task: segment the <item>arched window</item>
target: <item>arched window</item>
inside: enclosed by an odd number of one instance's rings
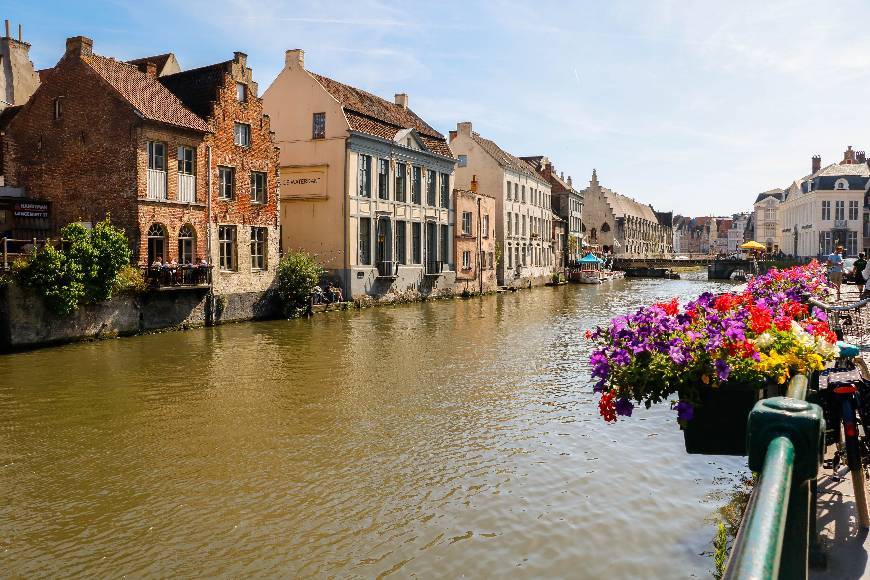
[[[161,224],[152,224],[149,228],[147,232],[148,264],[150,265],[157,260],[164,262],[168,258],[165,254],[166,230]]]
[[[835,189],[840,190],[845,190],[849,189],[848,181],[844,178],[839,178],[835,183]]]
[[[185,224],[180,229],[178,237],[178,260],[180,264],[193,264],[195,244],[195,231],[189,224]]]
[[[601,232],[604,233],[609,232],[610,230],[610,225],[605,222],[601,227]]]

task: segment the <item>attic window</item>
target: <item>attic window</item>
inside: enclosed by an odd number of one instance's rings
[[[62,118],[63,114],[63,97],[59,96],[54,99],[53,104],[53,116],[54,120],[58,120]]]
[[[238,102],[246,102],[247,98],[247,87],[244,83],[238,82],[236,84],[236,97]]]
[[[318,113],[313,113],[312,138],[315,139],[325,139],[325,112],[320,112]]]
[[[461,167],[466,167],[467,165],[467,155],[461,154],[459,155],[458,156],[458,166]]]

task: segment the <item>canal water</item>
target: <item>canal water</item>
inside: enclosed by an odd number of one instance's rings
[[[3,576],[128,576],[461,577],[671,578],[708,576],[713,525],[709,521],[746,460],[685,455],[673,412],[662,405],[611,426],[600,420],[591,388],[583,330],[639,305],[674,296],[688,298],[723,285],[700,280],[621,280],[601,287],[565,286],[486,297],[326,314],[309,320],[250,323],[74,345],[0,357],[0,567]]]

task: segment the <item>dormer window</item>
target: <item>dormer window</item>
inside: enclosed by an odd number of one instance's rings
[[[53,119],[58,120],[62,118],[63,114],[63,97],[58,96],[53,101]]]
[[[246,102],[247,98],[247,88],[246,84],[237,81],[236,86],[236,97],[238,102]]]
[[[849,189],[848,182],[845,178],[839,178],[835,183],[835,189],[840,190],[845,190]]]

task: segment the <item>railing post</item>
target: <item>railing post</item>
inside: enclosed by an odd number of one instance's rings
[[[817,476],[821,462],[822,442],[825,427],[822,410],[819,406],[797,398],[787,397],[774,397],[758,402],[750,415],[748,429],[749,466],[752,471],[759,471],[764,468],[769,446],[776,440],[785,436],[794,447],[794,465],[788,502],[785,530],[767,530],[784,534],[778,576],[782,579],[799,579],[807,577],[811,527],[811,485]],[[800,385],[793,385],[789,393],[799,395],[805,393],[806,380]]]
[[[3,258],[3,269],[6,270],[8,269],[8,254],[7,241],[7,237],[3,237],[3,246],[2,250]]]

